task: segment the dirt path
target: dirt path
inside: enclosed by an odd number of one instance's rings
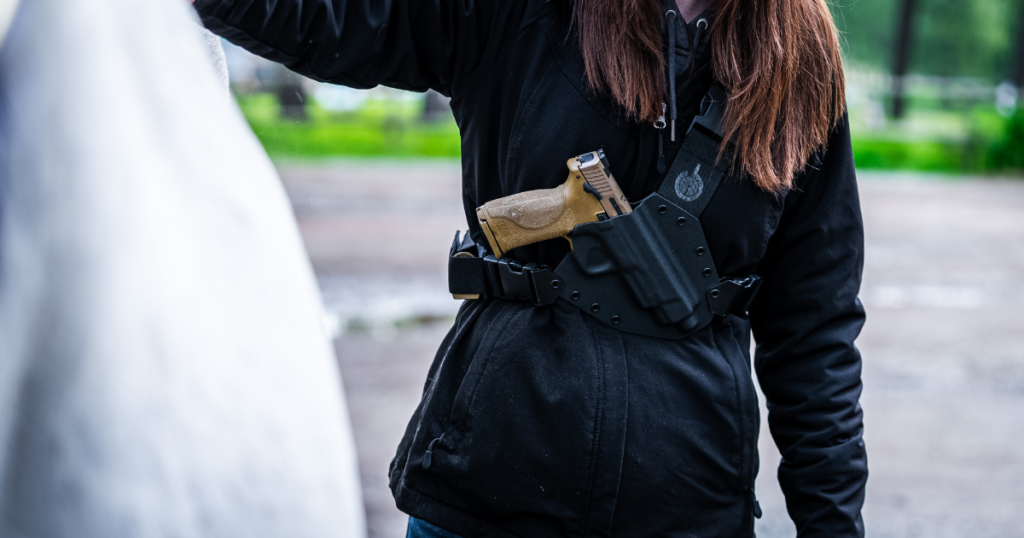
[[[875,537],[1007,537],[1024,535],[1024,526],[1018,514],[1024,499],[1024,341],[1024,182],[943,179],[887,174],[862,174],[861,191],[867,234],[865,278],[862,296],[870,317],[858,344],[864,356],[864,408],[871,475],[864,515],[868,533]],[[405,517],[394,508],[387,486],[387,466],[418,399],[429,363],[448,326],[445,322],[408,324],[409,319],[437,319],[453,313],[457,305],[445,295],[445,253],[455,229],[464,225],[457,163],[413,161],[395,164],[341,162],[311,167],[281,167],[329,309],[340,329],[336,347],[346,386],[359,452],[371,537],[404,537]],[[760,443],[762,468],[757,487],[764,514],[757,527],[758,536],[771,538],[796,535],[774,476],[779,456],[765,426]]]

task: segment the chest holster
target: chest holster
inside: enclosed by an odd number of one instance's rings
[[[554,270],[534,264],[521,264],[507,257],[497,259],[466,236],[456,235],[449,257],[449,289],[458,299],[476,296],[530,302],[540,307],[562,299],[604,323],[625,333],[679,340],[708,325],[717,316],[745,313],[762,283],[757,275],[721,278],[715,265],[699,218],[728,170],[730,155],[719,155],[726,92],[716,83],[702,101],[701,112],[692,121],[681,148],[658,191],[642,200],[630,214],[574,227],[572,234],[573,249]]]

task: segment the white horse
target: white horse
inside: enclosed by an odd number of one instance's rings
[[[364,524],[353,446],[339,377],[321,322],[318,292],[288,205],[274,169],[218,81],[185,0],[24,0],[14,13],[12,0],[0,0],[0,35],[8,12],[15,15],[0,48],[0,533],[1,537],[106,538],[137,537],[281,538],[362,536]]]

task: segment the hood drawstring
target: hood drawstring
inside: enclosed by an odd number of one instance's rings
[[[658,154],[657,169],[659,174],[664,174],[666,171],[666,166],[663,143],[663,135],[666,124],[665,117],[666,105],[663,101],[662,106],[662,113],[654,123],[654,127],[658,130]]]
[[[707,20],[702,18],[697,21],[693,45],[690,52],[690,60],[691,76],[696,73],[697,58],[700,52],[701,42],[704,32],[708,28],[708,24]]]
[[[675,123],[677,119],[676,88],[675,65],[675,57],[677,53],[676,44],[675,18],[678,16],[677,11],[670,10],[666,13],[668,30],[668,55],[667,55],[669,86],[669,94],[668,98],[670,110],[670,140],[675,143]]]
[[[676,93],[676,57],[680,48],[677,42],[678,36],[675,26],[675,19],[680,15],[674,10],[666,11],[668,47],[666,60],[668,65],[668,106],[662,102],[662,114],[653,125],[658,131],[658,163],[657,167],[659,174],[664,174],[666,166],[663,145],[663,133],[666,123],[670,124],[670,138],[671,142],[676,142],[676,123],[678,116]],[[701,41],[709,22],[702,18],[697,21],[692,43],[688,45],[689,57],[689,66],[692,77],[696,70],[697,59],[701,46]],[[668,123],[665,116],[666,108],[668,108]]]

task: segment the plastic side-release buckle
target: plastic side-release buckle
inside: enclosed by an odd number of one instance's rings
[[[724,316],[731,313],[740,314],[747,312],[763,281],[758,275],[751,275],[740,279],[725,279],[707,291],[708,302],[712,313],[718,316]]]
[[[718,141],[723,138],[723,122],[726,104],[728,99],[728,95],[725,89],[717,84],[713,84],[701,102],[700,112],[692,121],[687,131],[687,135],[693,130],[694,126],[700,126],[708,133],[717,136]]]
[[[484,270],[484,263],[482,259],[476,256],[476,244],[472,240],[468,231],[460,239],[460,233],[456,232],[454,240],[450,250],[448,268],[449,291],[456,300],[477,299],[487,290]]]
[[[551,304],[557,299],[560,292],[561,281],[550,268],[531,263],[524,266],[514,260],[504,257],[500,260],[495,260],[493,256],[488,256],[484,259],[486,265],[496,266],[502,294],[500,298],[512,301],[526,301],[538,306]]]
[[[551,305],[559,298],[563,281],[550,267],[531,263],[524,265],[506,256],[499,260],[493,255],[489,254],[472,240],[468,232],[462,237],[457,231],[449,253],[448,276],[450,292],[456,300],[473,300],[487,297],[515,301],[526,301],[538,306]]]

